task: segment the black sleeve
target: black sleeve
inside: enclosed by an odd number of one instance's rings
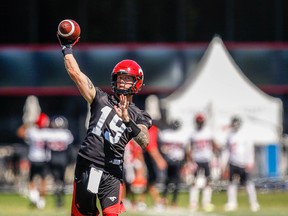
[[[150,115],[145,111],[142,111],[142,115],[139,115],[139,117],[136,122],[137,124],[141,124],[145,125],[148,129],[150,129],[152,125],[152,119]]]
[[[134,106],[133,106],[131,110],[130,117],[134,120],[136,124],[141,124],[145,125],[148,129],[152,126],[152,119],[150,115],[145,111],[144,110],[140,110],[138,107]]]

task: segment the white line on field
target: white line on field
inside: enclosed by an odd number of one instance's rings
[[[167,216],[171,215],[176,216],[174,215],[181,216],[204,216],[209,214],[209,216],[221,216],[221,215],[211,212],[207,213],[201,212],[189,211],[188,209],[180,208],[165,209],[157,210],[149,208],[149,209],[142,211],[127,211],[127,213],[130,212],[135,214],[136,213],[140,215],[138,216]]]

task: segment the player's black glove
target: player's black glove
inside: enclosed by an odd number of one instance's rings
[[[72,47],[79,41],[80,37],[76,38],[78,39],[73,40],[69,40],[62,37],[57,33],[57,35],[56,33],[59,42],[62,48],[62,51],[63,55],[69,54],[73,54],[71,53],[73,52]]]

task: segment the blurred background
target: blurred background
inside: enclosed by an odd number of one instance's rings
[[[66,73],[63,63],[62,54],[56,36],[57,27],[59,22],[64,19],[69,18],[76,20],[81,26],[81,39],[73,51],[82,69],[91,78],[94,84],[110,92],[110,74],[115,64],[124,58],[130,58],[139,62],[145,74],[145,86],[139,95],[135,97],[135,103],[144,109],[147,96],[154,94],[160,98],[165,98],[183,84],[186,79],[194,74],[199,62],[213,37],[219,35],[236,63],[246,76],[258,87],[269,95],[281,99],[283,106],[283,138],[288,130],[287,107],[288,97],[288,2],[283,0],[223,0],[215,1],[201,0],[159,0],[155,1],[147,0],[48,0],[44,1],[32,0],[0,1],[1,32],[0,37],[0,142],[2,158],[23,157],[23,141],[16,137],[16,129],[22,123],[23,109],[27,96],[34,95],[38,97],[41,109],[49,115],[62,114],[68,118],[69,126],[75,137],[74,146],[79,146],[85,134],[85,129],[84,125],[87,111],[87,105]],[[9,152],[7,146],[18,146]]]

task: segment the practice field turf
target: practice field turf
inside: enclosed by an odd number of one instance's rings
[[[197,212],[191,212],[186,208],[188,204],[188,193],[181,193],[179,199],[179,208],[167,209],[161,211],[153,209],[149,197],[147,199],[148,209],[144,211],[128,210],[122,216],[170,216],[203,216],[207,215],[212,216],[260,216],[288,216],[288,191],[284,192],[274,192],[264,193],[258,192],[258,199],[262,209],[258,212],[254,213],[250,211],[247,199],[246,192],[239,192],[239,207],[237,211],[229,213],[222,211],[226,200],[226,194],[223,192],[215,192],[213,195],[213,202],[216,207],[215,211],[208,213],[203,212],[201,209]],[[54,201],[52,196],[48,196],[47,201],[47,206],[42,211],[29,206],[29,201],[23,196],[15,194],[0,194],[0,216],[70,216],[70,207],[71,195],[66,195],[66,204],[64,208],[58,209],[54,207]]]

